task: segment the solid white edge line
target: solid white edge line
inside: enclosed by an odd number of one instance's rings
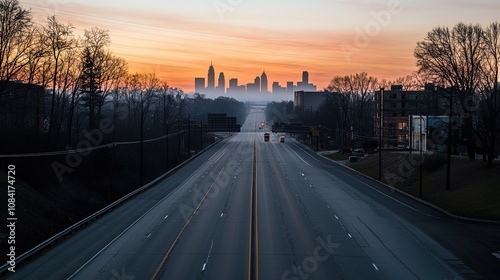
[[[396,202],[401,204],[407,207],[408,208],[420,213],[424,213],[423,212],[402,202],[383,192],[371,186],[355,177],[351,175],[344,171],[342,171],[344,174],[354,179],[360,183],[385,196]],[[298,148],[304,151],[308,155],[312,158],[319,162],[321,162],[319,160],[315,158],[305,150],[299,145],[295,143],[294,143]],[[292,151],[295,153],[293,150]],[[302,158],[301,159],[304,161]]]

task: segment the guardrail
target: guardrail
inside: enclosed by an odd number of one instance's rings
[[[33,248],[23,253],[16,258],[16,265],[25,260],[36,254],[49,246],[54,243],[89,223],[90,222],[95,219],[126,201],[132,197],[142,192],[182,167],[222,140],[220,138],[204,149],[180,164],[160,176],[149,183],[139,188],[124,196],[107,206],[76,223],[64,230],[60,232],[43,242],[39,244]],[[10,266],[7,262],[0,267],[0,273],[3,274],[7,271]]]

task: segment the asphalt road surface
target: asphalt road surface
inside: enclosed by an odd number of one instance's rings
[[[262,109],[253,109],[240,132],[219,143],[149,190],[138,195],[39,256],[19,267],[16,273],[6,275],[11,279],[275,279],[500,279],[500,260],[496,255],[500,250],[500,226],[452,219],[441,213],[315,154],[289,138],[280,144],[278,135],[271,133],[270,142],[264,142],[263,135],[267,128],[257,129],[265,118]]]

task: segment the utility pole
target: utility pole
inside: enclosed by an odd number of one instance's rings
[[[143,129],[144,121],[143,102],[143,94],[141,91],[140,96],[140,103],[141,107],[140,114],[140,168],[139,166],[140,170],[139,172],[140,174],[139,183],[139,187],[142,187],[143,183]]]
[[[413,115],[410,115],[409,118],[409,153],[412,154],[413,145],[412,140],[413,142],[413,129],[412,125],[413,119]]]
[[[316,125],[317,129],[316,134],[316,151],[319,151],[319,133],[318,135],[319,131],[319,111],[316,111],[317,120],[316,121]]]
[[[419,181],[419,198],[422,198],[422,173],[423,159],[423,155],[422,150],[423,152],[422,132],[422,115],[420,115],[420,138],[419,142],[420,154],[420,163],[419,170],[420,168]]]
[[[384,94],[384,88],[382,88],[380,89],[379,100],[379,146],[379,179],[382,179],[382,133],[383,133],[382,126],[383,122],[382,115],[382,106],[383,102],[382,101]]]
[[[188,137],[187,137],[188,139],[187,143],[188,147],[188,155],[187,157],[189,160],[190,156],[191,147],[190,138],[190,124],[191,116],[189,112],[188,117]]]
[[[451,152],[452,144],[451,146],[452,130],[453,106],[453,92],[454,88],[453,86],[450,90],[449,105],[449,112],[448,129],[448,133],[447,154],[447,158],[446,179],[446,190],[451,190]]]
[[[169,140],[170,142],[169,135],[169,123],[167,119],[166,124],[166,141],[167,139],[166,148],[166,166],[167,172],[169,169]]]
[[[200,122],[200,152],[203,148],[203,131],[202,129],[203,125],[201,119]]]

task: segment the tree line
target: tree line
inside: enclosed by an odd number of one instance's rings
[[[112,137],[114,141],[122,141],[137,140],[141,137],[156,137],[167,132],[167,125],[171,131],[182,128],[181,122],[186,120],[194,103],[181,89],[173,88],[152,73],[129,73],[126,60],[115,55],[110,48],[111,40],[108,30],[95,27],[84,31],[83,36],[75,36],[73,24],[60,22],[55,15],[47,17],[46,21],[41,24],[33,23],[30,11],[23,8],[17,0],[0,0],[0,81],[20,80],[24,83],[40,85],[46,89],[45,111],[43,127],[21,128],[21,124],[13,124],[18,130],[9,132],[11,144],[3,142],[3,149],[9,152],[18,151],[47,151],[76,145],[84,136],[84,132],[97,128],[103,119],[111,119],[116,127]],[[233,105],[239,108],[243,105],[233,99],[221,99],[213,103],[206,111],[197,110],[197,114],[226,112]],[[245,110],[239,110],[239,120],[243,121]],[[0,94],[6,94],[5,89],[0,89]]]
[[[284,102],[270,104],[267,112],[270,119],[280,122],[299,121],[307,125],[315,125],[320,124],[324,133],[337,143],[344,143],[350,139],[355,138],[361,141],[372,141],[374,133],[374,109],[375,91],[382,88],[389,90],[392,85],[400,85],[404,91],[415,90],[423,90],[428,83],[446,90],[434,92],[448,100],[446,113],[450,120],[448,130],[448,151],[452,151],[451,143],[465,146],[470,159],[474,160],[477,152],[487,156],[489,167],[494,157],[498,156],[500,141],[500,101],[498,97],[498,91],[500,48],[500,23],[495,22],[485,27],[475,24],[460,23],[452,28],[438,27],[430,31],[424,39],[416,43],[414,54],[416,60],[417,70],[409,75],[392,80],[378,79],[364,72],[347,75],[334,76],[324,91],[334,93],[329,95],[316,112],[312,112],[309,108],[293,108],[293,104]],[[430,106],[423,101],[421,107]]]

